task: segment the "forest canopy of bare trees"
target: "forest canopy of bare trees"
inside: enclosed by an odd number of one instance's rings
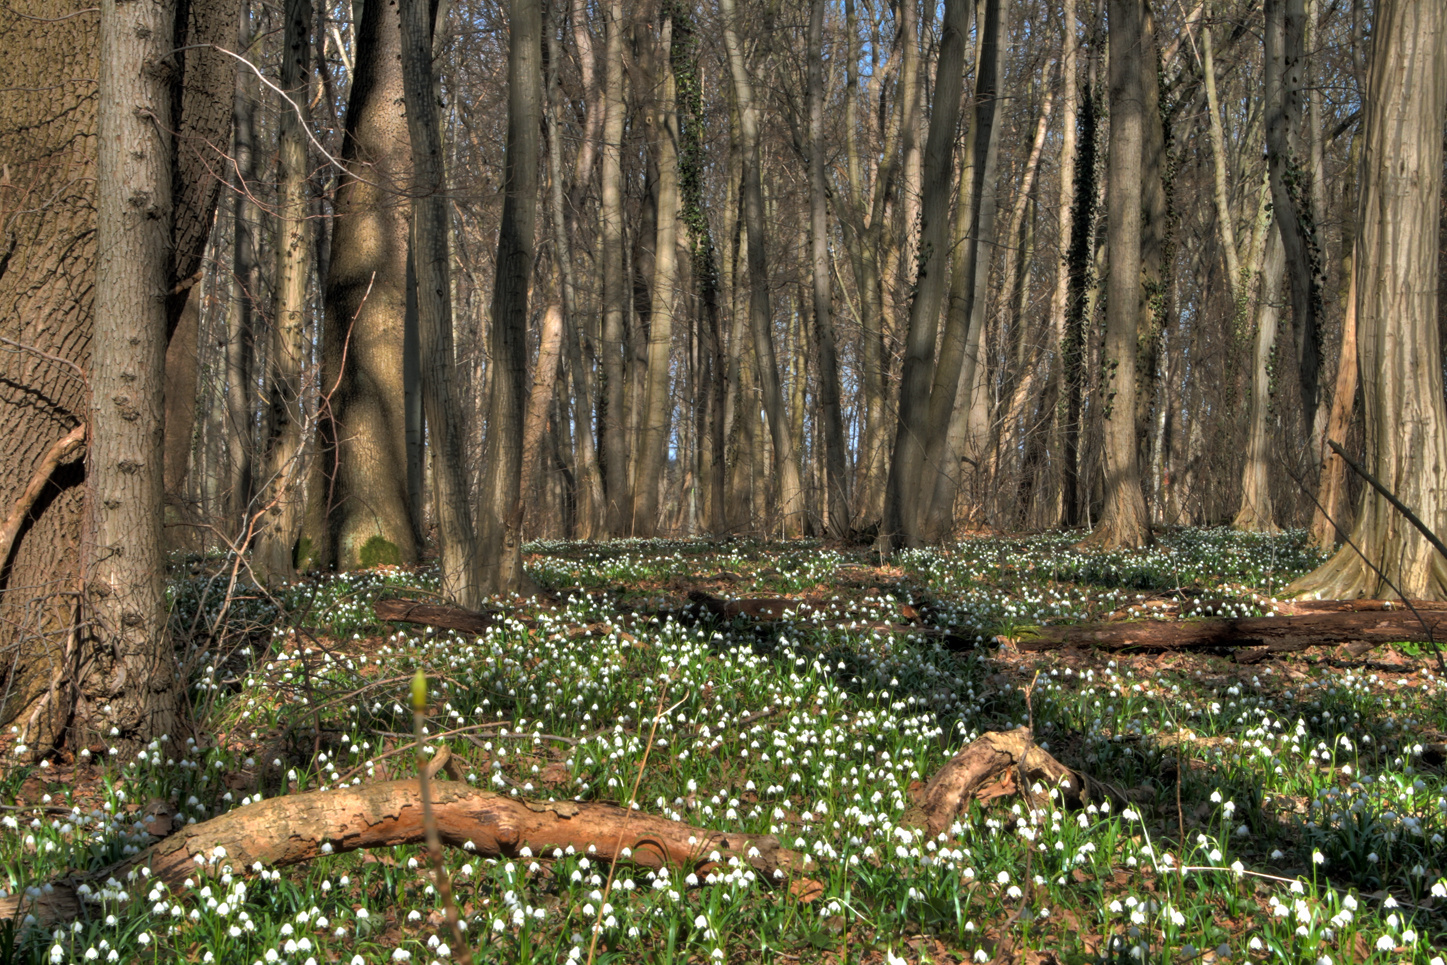
[[[1355,532],[1353,546],[1295,589],[1338,597],[1447,595],[1447,563],[1332,451],[1340,444],[1439,532],[1447,529],[1438,260],[1447,72],[1439,5],[1387,0],[1051,0],[622,2],[209,0],[79,7],[59,0],[3,13],[0,79],[0,417],[12,442],[0,459],[0,634],[20,648],[6,715],[51,734],[78,722],[150,735],[161,697],[103,722],[98,707],[141,677],[159,694],[165,674],[143,643],[162,628],[161,551],[231,554],[258,581],[440,557],[445,594],[473,606],[488,592],[528,591],[523,541],[693,534],[830,537],[872,544],[883,554],[968,533],[1080,528],[1085,547],[1139,546],[1173,527],[1228,524],[1255,532],[1308,526],[1323,551]]]

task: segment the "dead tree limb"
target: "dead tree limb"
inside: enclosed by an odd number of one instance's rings
[[[1379,644],[1391,642],[1429,642],[1434,636],[1440,639],[1447,631],[1447,612],[1440,609],[1412,613],[1404,609],[1338,609],[1270,617],[1193,619],[1174,621],[1127,621],[1099,624],[1048,626],[1025,632],[1011,640],[1021,651],[1044,651],[1073,647],[1107,650],[1176,650],[1263,647],[1278,652],[1341,644]]]
[[[24,490],[15,501],[0,527],[0,571],[8,563],[11,549],[27,515],[43,492],[46,485],[58,467],[72,458],[84,447],[86,426],[82,423],[51,445],[36,468]]]
[[[133,868],[149,867],[152,879],[174,890],[198,870],[198,858],[216,868],[229,864],[236,872],[249,872],[254,865],[281,867],[310,861],[324,854],[423,843],[425,833],[419,783],[412,779],[276,797],[248,805],[178,831],[118,865],[56,883],[38,900],[19,895],[0,901],[0,920],[32,913],[43,925],[68,920],[82,912],[77,890],[82,883],[121,879]],[[451,781],[433,785],[433,813],[442,844],[471,851],[481,857],[517,857],[525,846],[541,858],[567,849],[606,861],[623,858],[642,868],[682,867],[703,875],[735,858],[752,869],[766,885],[785,886],[806,901],[823,890],[804,876],[806,857],[782,847],[777,838],[713,831],[608,804],[569,801],[537,802],[496,794]]]
[[[498,619],[495,615],[447,605],[427,604],[401,599],[385,599],[374,602],[374,613],[380,621],[402,622],[472,633],[481,633],[496,624]]]

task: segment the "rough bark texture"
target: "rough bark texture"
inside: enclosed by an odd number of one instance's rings
[[[1273,226],[1265,257],[1257,311],[1252,359],[1251,391],[1246,459],[1243,465],[1241,506],[1232,523],[1233,528],[1250,532],[1277,532],[1270,489],[1269,465],[1270,459],[1271,359],[1276,340],[1279,306],[1284,277],[1285,259],[1279,228]]]
[[[487,456],[479,550],[483,589],[493,592],[513,592],[532,588],[522,567],[520,514],[514,513],[519,501],[524,414],[527,403],[527,316],[533,263],[537,205],[542,98],[541,81],[541,14],[538,5],[527,0],[510,0],[510,13],[508,124],[504,181],[507,187],[499,233],[490,335],[493,369],[488,381],[490,389]]]
[[[304,415],[301,394],[302,361],[307,349],[305,342],[308,282],[313,255],[309,219],[307,137],[312,15],[312,0],[286,0],[281,86],[291,101],[280,106],[278,162],[278,244],[268,383],[270,432],[264,468],[266,523],[253,552],[252,569],[264,578],[286,580],[295,576],[294,549],[301,523],[303,466],[302,461]]]
[[[1106,331],[1103,356],[1105,503],[1101,521],[1085,545],[1103,549],[1141,546],[1150,539],[1141,485],[1135,420],[1136,398],[1136,357],[1141,285],[1142,152],[1145,102],[1142,90],[1143,63],[1154,65],[1154,55],[1143,48],[1143,0],[1111,0],[1109,7],[1110,41],[1110,142],[1107,179],[1109,277],[1107,284]]]
[[[605,504],[605,530],[612,536],[625,531],[625,512],[630,503],[624,404],[624,332],[627,309],[627,291],[624,264],[624,235],[621,154],[625,119],[623,49],[624,14],[622,0],[609,0],[607,17],[605,47],[604,113],[600,173],[601,264],[603,313],[602,338],[599,348],[602,358],[598,406],[600,453]]]
[[[1035,745],[1029,729],[1024,727],[1006,732],[986,732],[959,752],[936,773],[916,796],[915,805],[906,815],[903,823],[924,826],[931,837],[946,832],[973,800],[984,804],[993,799],[1025,792],[1033,800],[1033,787],[1038,784],[1047,792],[1057,787],[1063,792],[1061,804],[1070,809],[1077,809],[1104,797],[1100,787],[1086,777],[1066,767]]]
[[[0,17],[0,157],[5,157],[8,174],[0,188],[0,312],[0,361],[0,424],[6,425],[8,446],[0,458],[0,506],[13,506],[33,477],[46,449],[86,419],[97,263],[96,145],[99,18],[82,4],[44,0],[27,8],[28,17]],[[143,702],[148,681],[138,674],[115,675],[114,651],[83,653],[76,645],[77,592],[87,545],[82,540],[84,470],[73,462],[56,471],[19,526],[7,567],[0,567],[0,673],[8,677],[8,700],[0,710],[0,721],[21,723],[25,740],[39,750],[59,740],[67,725],[92,726],[83,715],[112,693]],[[163,49],[171,52],[167,74],[169,150],[162,160],[171,188],[162,244],[168,259],[165,278],[147,295],[166,306],[160,345],[179,322],[190,286],[178,284],[197,276],[219,185],[203,173],[216,165],[215,145],[228,143],[234,62],[217,52],[189,46],[234,42],[236,4],[223,1],[192,4],[163,24]]]
[[[481,633],[498,622],[495,615],[452,606],[417,603],[409,600],[387,599],[374,602],[374,613],[380,621],[402,622],[472,633]]]
[[[396,3],[364,3],[357,39],[357,54],[342,151],[346,171],[338,184],[325,298],[326,318],[322,358],[322,392],[330,394],[322,413],[320,455],[331,522],[320,546],[320,534],[310,534],[312,559],[344,569],[416,560],[418,535],[408,493],[403,350],[406,309],[406,268],[410,229],[410,206],[406,191],[411,179],[411,155],[406,116],[396,106],[404,100],[399,9]]]
[[[7,918],[33,910],[49,924],[75,917],[82,910],[74,889],[85,880],[122,879],[129,868],[150,867],[152,880],[176,890],[201,862],[248,871],[255,865],[283,867],[353,850],[423,843],[425,836],[419,781],[404,780],[271,798],[182,829],[117,866],[57,884],[42,905],[32,908],[24,894],[0,902],[0,914]],[[430,782],[433,815],[441,843],[486,858],[516,858],[525,847],[538,856],[570,848],[605,861],[626,860],[643,869],[682,868],[703,876],[736,857],[770,886],[786,886],[805,899],[819,887],[804,876],[809,859],[785,848],[773,836],[749,836],[699,828],[609,804],[529,801],[484,791],[455,782]]]
[[[1020,635],[1013,643],[1022,651],[1040,651],[1075,646],[1107,650],[1156,649],[1162,650],[1265,646],[1280,650],[1363,642],[1375,644],[1405,641],[1426,642],[1447,639],[1447,613],[1439,607],[1416,607],[1416,614],[1400,605],[1390,610],[1377,600],[1373,609],[1339,609],[1337,601],[1319,601],[1332,607],[1318,612],[1234,619],[1150,620],[1074,626],[1046,627]]]
[[[448,233],[449,206],[445,191],[441,134],[432,66],[433,37],[431,7],[425,0],[401,0],[402,66],[413,175],[412,251],[416,277],[417,326],[422,399],[430,440],[428,446],[441,567],[441,587],[444,595],[464,606],[476,606],[480,600],[484,581],[473,524],[462,427],[452,383],[455,369]]]
[[[946,377],[942,385],[934,379],[936,343],[949,266],[950,214],[949,202],[953,179],[953,147],[960,114],[966,34],[969,26],[969,5],[963,0],[947,0],[945,10],[935,89],[923,162],[923,201],[915,295],[910,308],[898,409],[899,419],[880,535],[880,548],[888,553],[892,542],[907,546],[919,542],[919,484],[924,466],[927,438],[944,428],[930,423],[936,409],[946,423],[955,398],[957,379]],[[950,405],[934,405],[932,387],[949,396]],[[924,477],[933,482],[934,472]]]
[[[1357,334],[1366,430],[1366,468],[1437,533],[1447,532],[1447,412],[1444,407],[1437,310],[1438,246],[1423,240],[1437,237],[1443,173],[1443,125],[1447,108],[1447,9],[1440,4],[1385,0],[1377,5],[1365,110],[1366,127],[1358,217]],[[1375,489],[1364,491],[1349,545],[1288,589],[1293,594],[1341,598],[1394,596],[1440,599],[1447,595],[1447,563]]]

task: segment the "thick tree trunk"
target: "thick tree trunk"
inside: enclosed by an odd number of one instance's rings
[[[508,125],[504,182],[507,186],[498,241],[490,337],[493,372],[489,379],[490,397],[487,456],[480,552],[484,590],[495,593],[527,591],[533,587],[522,566],[520,483],[524,419],[527,400],[527,316],[534,255],[542,99],[541,80],[541,11],[531,0],[509,0]]]
[[[304,414],[301,392],[302,361],[309,347],[305,344],[308,282],[314,254],[311,244],[307,140],[312,8],[311,0],[287,0],[285,15],[281,86],[287,99],[280,106],[278,165],[278,234],[275,300],[269,358],[270,430],[264,478],[267,486],[264,502],[267,522],[257,542],[252,561],[253,568],[263,579],[286,580],[295,576],[294,549],[301,524]]]
[[[356,62],[341,156],[347,168],[336,190],[330,260],[325,288],[325,314],[321,389],[326,398],[322,413],[320,459],[328,478],[324,487],[330,513],[329,546],[312,546],[313,560],[345,569],[416,560],[419,528],[412,516],[407,474],[406,403],[403,356],[406,315],[406,269],[410,230],[410,205],[405,191],[413,176],[406,116],[396,106],[404,100],[399,7],[383,3],[365,3],[357,33]]]
[[[1232,523],[1233,528],[1249,532],[1277,532],[1278,528],[1275,522],[1269,480],[1270,444],[1270,414],[1272,399],[1270,367],[1276,340],[1280,298],[1285,269],[1284,249],[1278,226],[1273,225],[1267,248],[1258,299],[1252,359],[1251,390],[1246,457],[1242,472],[1241,506]]]
[[[1358,216],[1357,333],[1365,417],[1367,469],[1437,533],[1447,531],[1447,412],[1444,408],[1437,310],[1438,246],[1423,240],[1435,238],[1439,222],[1443,158],[1442,129],[1447,117],[1447,11],[1442,5],[1380,0],[1372,33],[1373,50],[1365,105],[1366,126]],[[1447,563],[1374,489],[1364,488],[1350,543],[1317,570],[1293,584],[1289,593],[1339,598],[1401,596],[1429,599],[1447,598]]]
[[[91,344],[86,544],[93,548],[85,567],[84,622],[80,640],[88,665],[79,702],[88,737],[105,731],[129,746],[166,734],[179,736],[186,695],[168,633],[161,540],[163,493],[163,379],[167,326],[165,295],[171,283],[169,253],[172,208],[171,133],[151,120],[171,116],[171,89],[151,65],[170,56],[176,7],[166,1],[123,5],[106,0],[101,7],[97,157],[95,324]]]
[[[938,388],[950,397],[951,406],[934,406],[932,396],[940,313],[949,266],[950,216],[949,202],[953,178],[953,147],[960,114],[966,37],[970,12],[967,0],[947,0],[923,170],[923,199],[915,296],[911,303],[900,392],[898,424],[878,548],[885,554],[898,545],[914,546],[920,537],[919,484],[926,454],[927,438],[945,427],[931,424],[932,409],[941,409],[945,423],[954,400],[956,381],[948,378]]]
[[[428,428],[434,515],[437,524],[442,594],[464,606],[477,606],[483,590],[484,578],[473,524],[463,432],[453,385],[455,368],[448,233],[449,206],[444,178],[441,134],[432,66],[433,26],[430,5],[424,0],[399,0],[403,85],[412,161],[413,211],[411,245],[416,283],[419,370],[425,422]],[[531,166],[536,169],[536,131]],[[536,62],[526,61],[526,66],[536,69]],[[522,28],[514,24],[514,37]],[[504,380],[493,379],[495,388]]]
[[[749,319],[756,359],[756,369],[774,452],[774,465],[784,536],[802,535],[805,519],[798,455],[793,446],[784,403],[772,333],[773,313],[765,245],[766,231],[761,167],[762,163],[758,114],[739,36],[735,0],[720,0],[725,42],[739,114],[744,170],[742,196],[745,224],[748,235]]]

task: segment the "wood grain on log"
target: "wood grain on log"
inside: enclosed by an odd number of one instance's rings
[[[404,622],[477,634],[483,632],[498,622],[495,615],[447,605],[427,604],[401,599],[385,599],[374,602],[374,612],[379,620],[394,622]]]
[[[123,877],[131,868],[148,867],[154,879],[173,889],[197,872],[198,858],[215,866],[229,865],[237,872],[249,872],[253,866],[280,867],[306,862],[326,854],[423,842],[425,833],[419,784],[414,779],[281,796],[251,804],[177,831],[119,865],[52,884],[43,902],[31,902],[22,894],[0,901],[0,920],[32,912],[45,924],[74,918],[81,910],[75,889],[83,882]],[[437,830],[444,845],[467,849],[481,857],[518,857],[524,846],[540,857],[568,848],[608,862],[622,857],[643,868],[683,867],[702,875],[735,857],[770,885],[785,885],[805,900],[823,890],[803,875],[806,857],[782,847],[774,836],[752,836],[704,829],[608,804],[569,801],[539,802],[505,796],[452,782],[433,783],[431,789]]]

